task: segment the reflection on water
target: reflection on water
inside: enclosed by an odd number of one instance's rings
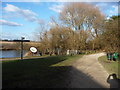
[[[21,53],[21,51],[19,50],[11,50],[7,51],[0,51],[1,57],[0,58],[9,58],[16,57],[20,57]],[[28,51],[26,51],[24,49],[23,54],[23,55]]]

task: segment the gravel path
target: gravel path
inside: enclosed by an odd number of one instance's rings
[[[71,69],[71,82],[70,87],[73,88],[110,88],[110,86],[108,82],[107,84],[107,79],[109,75],[103,67],[98,61],[98,57],[105,55],[105,53],[100,53],[96,54],[86,55],[81,58],[74,63],[73,66],[74,67],[72,71]],[[79,73],[76,73],[76,71],[77,69],[78,70],[77,72]]]

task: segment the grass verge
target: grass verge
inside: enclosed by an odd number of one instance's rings
[[[106,56],[103,56],[98,58],[99,61],[107,71],[110,75],[111,74],[115,73],[118,77],[120,80],[120,71],[119,73],[120,62],[118,61],[108,61]]]

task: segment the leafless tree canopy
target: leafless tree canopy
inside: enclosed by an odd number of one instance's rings
[[[52,22],[54,22],[55,26],[53,27],[49,27],[51,28],[47,31],[43,30],[46,29],[43,27],[48,27],[41,24],[40,29],[44,31],[40,33],[40,47],[39,47],[42,52],[47,53],[59,51],[60,52],[63,54],[67,51],[65,50],[99,50],[103,49],[108,50],[108,49],[113,50],[117,50],[119,45],[118,40],[119,40],[118,27],[118,17],[117,17],[111,21],[112,20],[109,20],[106,22],[104,14],[100,12],[99,8],[98,8],[93,5],[84,3],[78,3],[74,2],[76,3],[70,3],[66,4],[59,16],[59,21],[57,20],[53,17],[51,17]]]

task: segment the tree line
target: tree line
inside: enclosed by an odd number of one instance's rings
[[[51,19],[54,24],[54,26],[51,26],[49,30],[46,30],[47,25],[46,27],[45,23],[41,23],[40,26],[39,30],[43,32],[39,32],[40,35],[39,36],[40,43],[39,47],[38,47],[41,52],[46,53],[56,53],[57,53],[57,55],[59,50],[59,54],[65,54],[67,50],[80,50],[78,51],[87,50],[104,50],[107,52],[116,52],[120,51],[118,50],[120,45],[119,40],[120,42],[120,31],[118,25],[120,18],[119,16],[113,16],[109,18],[111,19],[105,19],[105,15],[100,11],[98,7],[95,6],[90,4],[82,3],[74,2],[76,3],[69,3],[66,5],[65,6],[62,11],[59,15],[59,20],[56,20],[53,16]]]

